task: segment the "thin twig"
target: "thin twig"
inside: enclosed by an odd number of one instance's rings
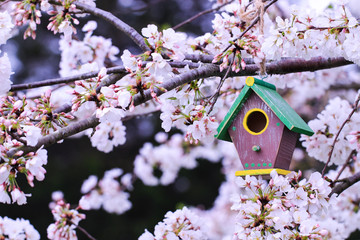
[[[359,95],[355,102],[352,110],[345,121],[342,124],[334,138],[334,140],[330,148],[331,148],[330,151],[328,155],[328,159],[322,171],[322,177],[324,177],[325,173],[325,171],[327,167],[331,160],[332,154],[334,150],[335,145],[340,134],[344,127],[350,120],[353,114],[357,111],[359,102],[360,100],[360,95]]]
[[[352,150],[347,159],[345,163],[342,167],[338,173],[336,177],[333,181],[333,182],[337,182],[342,173],[345,169],[350,163],[354,154],[356,153],[356,150]]]
[[[198,13],[192,17],[180,23],[173,27],[174,31],[175,30],[181,27],[186,24],[191,22],[199,17],[209,13],[217,11],[223,7],[233,2],[235,0],[231,0],[231,1],[224,3],[215,8],[206,10]]]
[[[88,238],[92,240],[96,240],[96,238],[95,238],[90,234],[83,228],[79,225],[74,224],[79,230],[85,234]]]
[[[234,62],[236,56],[234,52],[230,65],[229,65],[227,70],[225,74],[222,79],[221,79],[216,92],[215,93],[212,97],[211,96],[209,100],[210,102],[213,98],[213,103],[212,103],[210,108],[208,112],[209,115],[211,113],[218,98],[220,94],[221,87],[222,87],[225,80],[229,74],[230,72],[230,70]]]
[[[95,7],[92,7],[86,4],[81,3],[77,1],[75,3],[78,9],[85,11],[83,12],[91,13],[92,15],[100,17],[107,21],[113,25],[118,29],[123,32],[128,36],[144,51],[150,51],[149,47],[145,44],[144,38],[133,28],[109,12]]]

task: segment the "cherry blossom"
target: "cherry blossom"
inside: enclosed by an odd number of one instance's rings
[[[36,229],[32,226],[28,220],[22,219],[23,218],[14,220],[7,217],[0,217],[0,234],[1,238],[6,239],[17,239],[34,240],[38,240],[40,239],[40,235]]]
[[[138,239],[327,239],[346,239],[359,228],[354,222],[359,222],[359,139],[360,117],[358,110],[357,88],[360,76],[356,65],[345,67],[341,65],[352,63],[360,65],[359,23],[347,7],[348,1],[332,1],[331,6],[319,12],[310,7],[290,6],[283,1],[273,8],[274,1],[261,1],[266,7],[264,15],[260,14],[259,1],[212,1],[215,13],[208,25],[212,31],[197,35],[149,24],[138,32],[111,13],[97,8],[94,0],[33,1],[23,0],[15,3],[5,2],[0,5],[0,45],[4,44],[17,32],[12,29],[25,25],[24,37],[36,38],[36,30],[46,14],[50,15],[48,30],[55,34],[60,33],[59,47],[61,58],[59,65],[60,78],[36,82],[34,86],[12,85],[11,74],[10,53],[0,52],[0,203],[24,205],[32,193],[26,193],[18,178],[23,175],[30,186],[34,187],[34,180],[44,181],[48,159],[46,146],[63,141],[66,136],[88,136],[92,146],[106,153],[126,143],[125,121],[135,116],[159,112],[163,132],[156,134],[153,141],[144,144],[135,158],[132,171],[125,173],[119,167],[106,171],[102,178],[92,175],[85,180],[80,190],[83,195],[77,207],[71,207],[61,192],[55,192],[50,206],[55,220],[47,229],[48,239],[78,239],[76,231],[83,230],[78,223],[86,217],[81,211],[104,209],[108,213],[122,214],[131,209],[130,191],[136,190],[134,182],[138,180],[149,186],[173,184],[182,168],[194,169],[200,161],[220,162],[224,180],[212,207],[208,209],[186,207],[166,214],[164,220],[158,223],[153,231],[146,230]],[[326,162],[322,175],[313,168],[280,176],[274,171],[265,180],[251,176],[235,177],[234,171],[243,169],[232,144],[214,140],[219,125],[245,84],[245,74],[256,75],[265,61],[270,75],[259,76],[262,80],[275,84],[279,92],[299,114],[305,118],[315,134],[311,136],[301,136],[302,148],[297,149],[295,168],[299,168],[301,160]],[[0,239],[40,239],[38,232],[24,219],[0,218]],[[93,34],[99,25],[95,20],[80,19],[88,14],[105,19],[132,39],[137,46],[129,49],[113,45],[112,39]],[[327,165],[335,165],[336,169],[327,171]],[[358,178],[352,186],[346,185],[354,178]],[[264,20],[264,27],[256,21]],[[337,61],[341,64],[327,65]]]
[[[8,57],[6,53],[1,57],[0,58],[0,81],[1,85],[0,96],[5,94],[10,90],[12,82],[10,79],[11,73],[12,75],[11,69],[11,65]]]
[[[70,209],[70,204],[66,203],[65,202],[61,195],[57,198],[58,194],[53,194],[54,203],[49,205],[52,206],[52,213],[55,219],[55,223],[50,224],[47,230],[47,235],[48,239],[77,239],[76,230],[77,226],[81,220],[85,219],[85,214],[80,213],[74,209]]]
[[[183,168],[191,169],[197,166],[196,158],[206,158],[214,162],[219,161],[220,157],[218,151],[217,146],[210,143],[207,145],[203,145],[193,146],[185,141],[180,134],[175,134],[169,139],[165,141],[165,134],[162,138],[162,145],[156,146],[150,143],[145,143],[143,147],[140,150],[140,154],[135,158],[134,167],[134,173],[139,178],[147,185],[151,186],[160,184],[163,185],[167,185],[173,182],[176,178],[180,169]],[[154,169],[162,171],[161,177],[156,177]],[[213,150],[205,150],[210,146],[212,146]],[[167,157],[171,155],[171,158]]]
[[[98,209],[102,206],[106,212],[112,213],[121,214],[129,210],[133,206],[129,200],[129,193],[124,191],[128,188],[128,184],[122,185],[122,179],[128,177],[128,175],[123,175],[120,182],[116,179],[120,177],[124,171],[118,168],[106,171],[102,179],[98,181],[97,177],[93,175],[86,180],[84,182],[82,186],[81,191],[85,195],[80,199],[79,204],[80,208],[84,210]]]
[[[309,126],[314,130],[315,134],[310,137],[302,135],[301,140],[304,140],[303,145],[306,149],[309,155],[316,158],[318,161],[326,162],[328,158],[328,153],[336,135],[339,129],[351,111],[351,107],[348,101],[337,98],[330,100],[329,105],[326,106],[325,110],[318,114],[318,118],[309,122]],[[333,152],[334,156],[329,163],[339,165],[344,164],[352,149],[351,143],[347,140],[347,135],[351,133],[351,129],[357,129],[359,126],[360,115],[357,112],[341,132],[338,139]]]
[[[208,239],[206,235],[206,229],[204,229],[200,218],[190,210],[185,207],[183,209],[172,212],[167,212],[163,222],[159,222],[155,227],[154,236],[146,230],[139,238],[139,240],[167,239],[197,239],[201,240],[204,239]]]
[[[260,179],[247,176],[245,179],[241,178],[237,179],[237,183],[240,188],[240,194],[233,198],[233,203],[232,210],[238,211],[239,214],[236,219],[236,226],[235,239],[251,239],[255,236],[260,239],[278,238],[285,239],[290,239],[307,237],[309,239],[322,239],[329,236],[331,230],[320,225],[321,219],[316,220],[319,215],[326,214],[329,206],[329,201],[334,201],[327,196],[331,190],[328,183],[324,181],[319,173],[314,173],[308,181],[305,179],[299,181],[300,175],[293,172],[286,176],[279,176],[274,170],[271,174],[271,178],[268,184]],[[288,186],[284,189],[284,184]]]

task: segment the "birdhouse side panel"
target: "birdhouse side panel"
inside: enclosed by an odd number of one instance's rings
[[[231,138],[238,152],[240,159],[245,170],[254,169],[274,168],[275,161],[278,153],[278,149],[280,145],[282,134],[285,126],[269,107],[258,97],[256,93],[252,92],[243,106],[241,110],[234,120],[228,131]]]
[[[292,157],[296,144],[298,137],[298,133],[289,130],[285,127],[284,129],[279,148],[279,152],[278,152],[275,164],[275,168],[289,169]]]

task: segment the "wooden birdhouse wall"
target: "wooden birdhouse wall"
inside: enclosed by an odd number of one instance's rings
[[[259,96],[252,91],[251,92],[241,109],[239,113],[235,118],[228,130],[230,136],[238,152],[240,159],[245,170],[252,169],[279,168],[289,169],[289,167],[292,155],[297,139],[297,133],[290,131]]]

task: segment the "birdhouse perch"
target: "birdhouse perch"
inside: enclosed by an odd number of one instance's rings
[[[243,89],[218,128],[218,133],[215,137],[222,140],[233,142],[236,148],[243,166],[244,170],[235,172],[237,176],[252,175],[264,175],[269,174],[274,169],[280,174],[287,175],[293,153],[299,133],[305,134],[310,136],[315,134],[304,121],[276,91],[276,87],[274,85],[249,76],[246,80],[246,84]]]

